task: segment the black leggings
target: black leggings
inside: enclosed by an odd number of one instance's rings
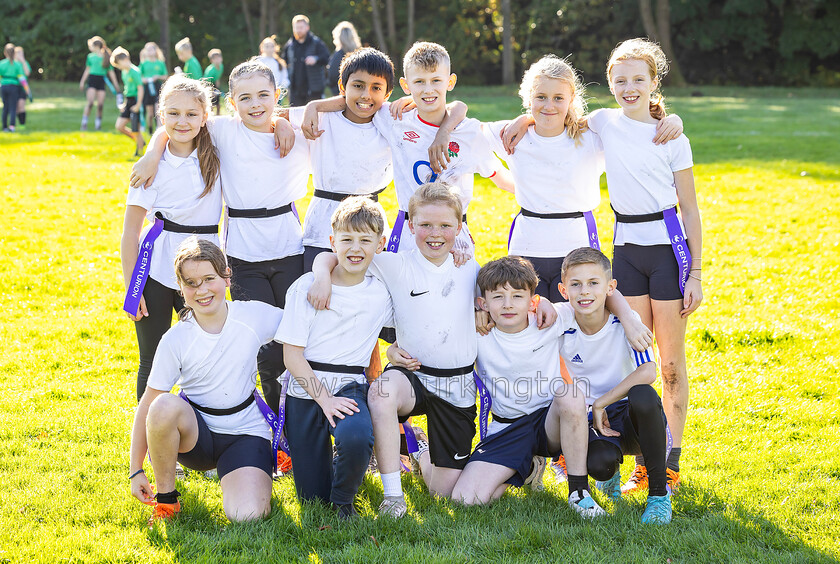
[[[149,277],[143,291],[143,295],[149,316],[135,322],[139,351],[139,366],[137,376],[137,395],[138,403],[146,387],[156,350],[163,335],[171,326],[173,309],[176,313],[184,307],[183,298],[177,290],[169,288]]]
[[[0,95],[2,98],[3,107],[2,114],[2,126],[5,130],[10,124],[13,128],[16,124],[17,104],[19,99],[20,89],[18,84],[9,84],[0,86]]]
[[[553,303],[568,301],[562,295],[557,285],[561,282],[561,268],[565,257],[549,258],[522,256],[531,262],[537,272],[539,279],[535,294],[548,299]]]
[[[666,494],[666,449],[665,426],[661,401],[655,390],[650,385],[637,385],[630,389],[627,396],[629,407],[627,420],[623,427],[623,435],[621,439],[621,448],[607,440],[590,441],[588,450],[587,465],[589,474],[597,480],[606,481],[616,473],[623,459],[624,454],[643,454],[646,463],[649,479],[649,495],[661,496]]]
[[[303,254],[298,254],[274,260],[251,262],[228,256],[228,263],[232,270],[231,296],[235,300],[256,300],[282,308],[285,306],[286,293],[291,284],[303,274]],[[258,354],[257,361],[262,390],[267,404],[277,413],[279,406],[282,384],[278,379],[286,369],[283,357],[283,349],[280,343],[272,341],[261,348]]]

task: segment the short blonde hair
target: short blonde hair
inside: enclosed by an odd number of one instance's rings
[[[409,218],[415,215],[419,207],[430,204],[436,204],[449,206],[460,224],[463,214],[463,206],[459,197],[452,186],[443,182],[430,182],[420,186],[411,197],[409,203]]]
[[[573,67],[566,60],[550,54],[543,57],[533,64],[529,68],[524,74],[520,85],[519,94],[526,109],[530,109],[532,96],[534,93],[536,80],[541,77],[552,79],[557,79],[569,85],[573,98],[569,106],[564,123],[567,135],[579,144],[582,132],[586,130],[585,116],[586,112],[585,90],[579,75]]]
[[[385,212],[382,206],[366,196],[352,196],[342,201],[332,216],[331,223],[333,233],[340,231],[370,232],[375,233],[378,238],[384,234],[385,224]]]
[[[302,14],[298,14],[292,18],[292,24],[294,24],[299,21],[303,21],[308,25],[310,25],[310,20],[307,16]]]
[[[110,61],[112,66],[116,66],[121,59],[126,58],[130,60],[130,54],[123,46],[119,46],[112,51]]]
[[[211,58],[217,55],[221,57],[222,56],[222,52],[219,48],[214,48],[209,51],[207,55],[209,60]]]
[[[185,37],[176,43],[175,48],[176,52],[189,50],[191,52],[194,50],[189,37]]]
[[[403,64],[403,74],[405,75],[410,67],[416,66],[425,71],[434,71],[439,66],[443,64],[450,67],[450,58],[448,52],[443,46],[436,43],[428,42],[416,42],[412,46],[405,54]]]

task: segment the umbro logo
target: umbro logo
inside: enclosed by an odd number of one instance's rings
[[[427,293],[430,291],[416,292],[412,290],[410,293],[411,298],[412,297],[416,297]]]
[[[579,354],[577,354],[570,360],[572,361],[570,362],[583,364],[583,361]]]
[[[419,134],[413,131],[408,131],[404,133],[403,141],[404,140],[409,141],[416,144],[418,139],[421,138]]]

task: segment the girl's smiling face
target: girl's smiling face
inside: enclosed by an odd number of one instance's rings
[[[181,267],[181,273],[182,282],[180,286],[186,305],[192,309],[197,319],[213,317],[226,309],[225,297],[226,289],[230,284],[230,280],[217,273],[212,263],[206,260],[186,260]]]
[[[194,141],[200,130],[205,125],[207,118],[205,109],[194,94],[187,92],[173,92],[167,95],[161,110],[162,117],[165,129],[170,139],[170,143],[181,144],[194,144]]]
[[[274,108],[278,98],[278,92],[275,88],[274,82],[262,74],[252,74],[235,81],[235,92],[231,92],[231,100],[240,118],[245,126],[253,131],[269,133],[272,131],[271,120]]]
[[[611,70],[609,84],[616,101],[627,115],[641,114],[649,111],[651,96],[656,90],[658,82],[651,74],[650,68],[645,61],[638,59],[629,59],[615,63]]]
[[[535,79],[530,102],[530,109],[536,123],[536,132],[540,135],[549,137],[561,134],[565,128],[565,122],[567,113],[574,96],[571,85],[563,80],[544,76],[540,76]]]

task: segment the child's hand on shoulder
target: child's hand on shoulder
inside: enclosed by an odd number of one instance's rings
[[[593,417],[592,422],[593,426],[601,435],[611,437],[619,437],[622,435],[611,428],[605,409],[605,406],[601,406],[598,399],[592,406],[592,415]]]
[[[332,281],[328,278],[320,281],[316,276],[307,293],[307,301],[317,310],[322,310],[329,309],[331,294]]]
[[[286,156],[291,151],[294,146],[295,140],[295,131],[289,122],[284,119],[278,119],[274,124],[275,149],[277,149],[281,158]]]
[[[506,124],[502,129],[500,133],[504,148],[508,154],[514,154],[515,147],[528,130],[529,126],[534,123],[533,117],[528,114],[520,116]]]
[[[681,136],[684,130],[681,118],[677,114],[672,114],[662,119],[657,123],[655,136],[653,140],[654,144],[664,144]]]
[[[638,318],[633,315],[626,325],[622,322],[627,340],[634,349],[639,352],[643,352],[653,344],[653,332]]]
[[[680,313],[682,318],[686,318],[696,310],[701,304],[703,297],[701,281],[690,275],[684,287],[684,298],[683,302],[684,308]]]
[[[392,365],[405,368],[414,371],[419,370],[421,364],[419,360],[411,356],[408,352],[401,348],[395,343],[390,346],[386,351],[386,357]]]
[[[389,110],[393,119],[397,120],[401,120],[404,113],[416,108],[416,104],[411,96],[404,96],[390,103]]]
[[[331,426],[335,429],[335,418],[344,419],[346,414],[351,416],[360,411],[357,402],[350,398],[335,396],[330,396],[318,402]]]
[[[319,128],[319,117],[317,107],[311,102],[306,105],[301,125],[301,129],[306,139],[313,140],[317,139],[324,131]]]
[[[151,152],[148,152],[136,162],[132,167],[129,182],[131,188],[147,188],[151,186],[157,173],[159,162],[155,162]]]
[[[534,311],[536,315],[537,326],[540,330],[552,327],[557,318],[557,312],[551,302],[547,299],[538,299]]]
[[[430,165],[435,174],[439,174],[447,168],[447,164],[451,161],[449,154],[450,136],[450,132],[443,128],[439,128],[435,137],[428,150]]]
[[[476,330],[479,334],[483,336],[489,334],[490,331],[495,325],[488,312],[481,310],[475,310],[475,320]]]

